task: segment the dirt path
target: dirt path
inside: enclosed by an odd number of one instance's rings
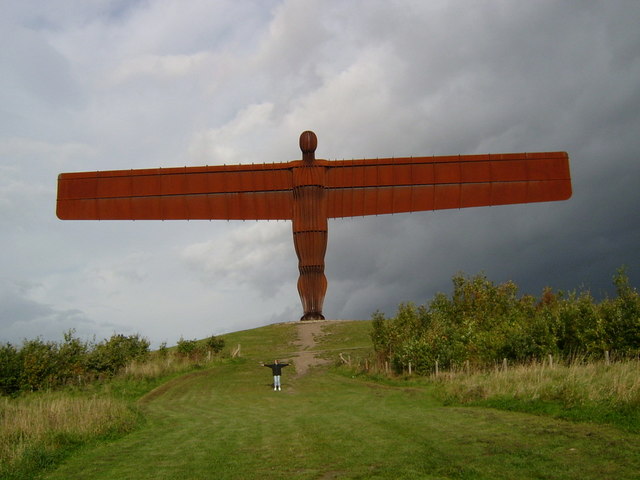
[[[317,352],[313,350],[318,344],[318,340],[323,334],[323,327],[329,324],[337,322],[339,320],[321,320],[317,321],[312,321],[298,322],[297,330],[298,332],[298,339],[293,345],[298,349],[297,356],[294,361],[296,368],[296,376],[301,376],[306,374],[311,367],[319,366],[328,363],[328,360],[316,357]]]

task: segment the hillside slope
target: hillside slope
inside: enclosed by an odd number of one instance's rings
[[[52,479],[323,479],[338,478],[511,479],[516,478],[575,479],[604,478],[633,479],[640,470],[640,443],[637,436],[608,427],[570,423],[541,417],[486,409],[443,407],[426,389],[390,387],[333,374],[326,365],[318,365],[311,352],[326,359],[343,352],[369,349],[369,322],[327,322],[300,326],[296,323],[276,325],[225,335],[228,347],[241,345],[241,357],[212,368],[175,379],[140,400],[147,420],[142,428],[120,440],[84,449],[45,478]],[[270,371],[257,363],[277,359],[294,363],[283,373],[283,392],[272,391]]]

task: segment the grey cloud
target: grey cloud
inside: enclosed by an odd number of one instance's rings
[[[0,312],[0,317],[6,327],[14,324],[14,323],[27,321],[36,318],[46,317],[53,314],[54,310],[48,305],[42,304],[8,292],[5,287],[0,300],[0,305],[2,305]]]
[[[75,108],[79,107],[83,98],[82,90],[73,76],[69,62],[38,33],[20,26],[4,28],[1,36],[4,47],[0,59],[2,78],[1,89],[3,101],[3,109],[18,114],[41,108],[50,109]]]
[[[46,340],[57,340],[61,338],[63,332],[74,329],[81,335],[88,339],[95,334],[98,326],[89,320],[84,313],[76,309],[60,310],[51,305],[30,298],[30,292],[40,285],[29,285],[2,281],[0,285],[0,323],[1,327],[0,342],[18,344],[24,339],[40,337]]]
[[[230,225],[217,239],[189,245],[182,250],[181,257],[189,267],[200,274],[204,283],[210,285],[234,283],[249,286],[256,289],[265,297],[271,297],[285,284],[290,287],[294,272],[292,260],[295,256],[289,225],[282,222],[255,223],[245,228],[234,228]]]

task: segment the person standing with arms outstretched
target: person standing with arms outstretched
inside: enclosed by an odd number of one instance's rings
[[[271,368],[273,375],[273,383],[274,391],[281,391],[281,379],[282,369],[290,364],[286,363],[280,363],[276,359],[273,364],[265,364],[261,362],[261,365],[267,367]]]

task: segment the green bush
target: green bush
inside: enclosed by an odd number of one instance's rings
[[[134,360],[141,360],[148,356],[150,342],[138,334],[129,336],[125,336],[121,334],[114,334],[111,338],[95,346],[89,355],[88,360],[89,369],[97,373],[112,375],[129,363]]]
[[[169,351],[167,347],[167,343],[166,342],[162,342],[159,347],[157,352],[159,357],[162,359],[166,359],[168,357]]]
[[[89,344],[75,337],[72,329],[64,334],[64,341],[60,343],[50,341],[46,342],[39,338],[23,341],[21,349],[9,344],[0,345],[0,395],[14,395],[22,391],[35,391],[51,389],[74,383],[82,383],[97,376],[112,376],[133,360],[144,360],[149,354],[149,341],[137,334],[128,336],[114,334],[111,338],[95,345]]]
[[[20,374],[20,382],[22,390],[27,390],[34,391],[54,387],[59,360],[58,349],[56,342],[45,342],[38,338],[31,340],[25,340],[20,351],[20,355],[22,367]]]
[[[181,337],[177,343],[176,350],[179,356],[186,358],[194,359],[200,355],[200,349],[198,345],[197,340],[187,340]]]
[[[617,297],[611,300],[606,300],[601,306],[601,312],[605,341],[606,345],[620,354],[629,356],[640,355],[640,295],[630,284],[624,268],[620,268],[614,276],[613,280],[616,287]]]
[[[22,365],[21,359],[18,350],[12,345],[8,343],[0,346],[0,394],[5,395],[13,395],[20,390],[20,385]]]
[[[76,382],[78,378],[82,378],[87,374],[88,362],[87,357],[90,347],[87,343],[74,336],[75,330],[68,330],[64,335],[64,341],[58,348],[58,359],[56,371],[56,383],[60,385],[68,383]]]
[[[212,335],[205,340],[205,345],[207,350],[215,354],[221,352],[225,345],[225,339]]]
[[[596,303],[589,292],[571,293],[555,292],[550,288],[545,288],[540,299],[527,295],[519,296],[517,287],[512,281],[496,285],[483,275],[468,278],[460,274],[453,277],[453,291],[451,295],[437,294],[428,305],[418,307],[411,303],[401,304],[393,318],[387,318],[379,312],[373,313],[371,338],[379,360],[388,361],[398,373],[410,365],[419,374],[433,372],[437,361],[440,368],[449,369],[466,363],[485,366],[507,359],[520,362],[555,354],[602,357],[606,350],[624,356],[631,356],[640,354],[640,296],[630,285],[624,269],[619,269],[614,278],[618,297]]]

